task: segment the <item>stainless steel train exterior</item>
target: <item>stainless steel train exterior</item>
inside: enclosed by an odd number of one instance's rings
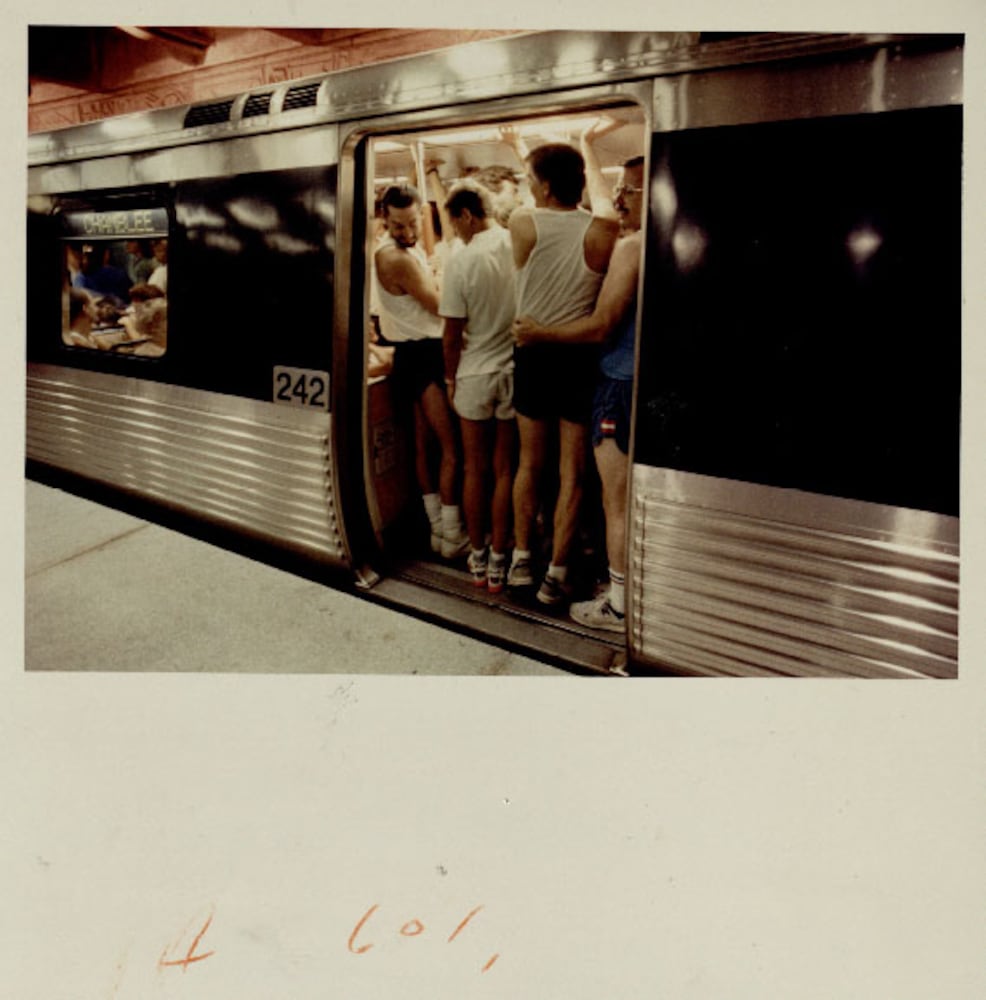
[[[270,87],[201,105],[157,110],[33,136],[29,141],[27,443],[29,474],[66,476],[251,539],[323,569],[327,582],[527,652],[586,671],[723,676],[954,677],[958,668],[960,346],[961,342],[962,37],[793,34],[709,36],[652,33],[535,32]],[[640,289],[628,534],[627,635],[603,640],[508,600],[477,596],[425,559],[391,559],[377,476],[401,427],[373,425],[366,367],[372,184],[389,138],[629,108],[642,125],[649,183]],[[65,342],[65,243],[141,237],[168,238],[168,349],[158,357],[79,349]]]

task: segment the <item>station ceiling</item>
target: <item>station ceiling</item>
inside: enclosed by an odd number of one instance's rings
[[[157,68],[156,75],[195,69],[225,51],[230,55],[258,49],[258,36],[269,36],[268,48],[275,49],[278,39],[285,47],[351,45],[362,36],[369,42],[381,29],[347,29],[159,27],[75,26],[29,26],[28,64],[29,80],[32,90],[40,83],[52,83],[91,93],[105,93],[126,86],[138,77],[146,77]]]
[[[28,28],[28,127],[31,132],[60,128],[84,122],[159,107],[213,99],[253,87],[447,47],[512,32],[484,29],[229,27],[163,27],[36,25]]]
[[[477,29],[236,27],[159,27],[54,25],[33,25],[28,27],[28,130],[35,133],[132,112],[223,97],[253,87],[452,46],[480,39],[515,33],[507,30]],[[700,34],[702,42],[731,36]]]

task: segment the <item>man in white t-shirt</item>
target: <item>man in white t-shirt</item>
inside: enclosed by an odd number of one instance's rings
[[[477,586],[487,586],[493,594],[503,589],[506,572],[506,550],[509,539],[515,423],[513,405],[513,345],[510,328],[514,317],[514,270],[512,246],[508,232],[494,221],[490,193],[474,182],[464,180],[453,187],[445,203],[452,227],[464,245],[446,263],[439,313],[444,319],[443,342],[446,384],[450,401],[461,419],[464,460],[463,504],[471,549],[467,564]],[[486,553],[486,509],[490,509],[491,551]],[[485,485],[491,463],[493,471],[493,493],[489,498]]]
[[[147,280],[148,283],[159,288],[167,295],[168,255],[168,241],[165,237],[154,240],[151,244],[155,266]]]

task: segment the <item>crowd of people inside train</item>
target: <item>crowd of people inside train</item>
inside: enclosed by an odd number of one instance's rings
[[[425,196],[409,183],[388,185],[378,202],[381,231],[373,244],[374,284],[370,310],[378,317],[380,339],[392,353],[392,377],[397,404],[414,412],[415,474],[431,533],[432,550],[448,560],[464,556],[476,586],[530,592],[546,607],[561,608],[571,602],[573,550],[577,540],[590,445],[601,483],[609,582],[593,599],[569,604],[570,617],[589,628],[624,631],[626,501],[644,157],[627,160],[615,190],[606,183],[592,144],[617,124],[602,120],[583,133],[579,147],[550,141],[529,150],[513,129],[500,130],[525,167],[530,198],[521,199],[518,175],[509,167],[487,168],[450,181],[441,177],[438,163],[426,164]],[[558,455],[554,493],[543,490],[547,461]],[[433,238],[429,203],[438,208],[442,240]],[[551,540],[543,569],[537,556],[540,537]],[[378,343],[371,348],[371,366],[383,364]],[[429,440],[437,442],[437,470],[429,460]]]
[[[168,242],[164,237],[151,240],[104,240],[65,244],[66,265],[67,325],[63,330],[63,342],[70,346],[154,357],[164,355],[167,345],[167,264]]]

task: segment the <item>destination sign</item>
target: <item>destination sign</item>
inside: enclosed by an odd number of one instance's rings
[[[96,239],[121,238],[130,237],[139,238],[168,237],[168,222],[167,211],[163,208],[141,208],[137,209],[100,212],[88,212],[66,213],[63,217],[64,234],[69,237],[84,237]]]

